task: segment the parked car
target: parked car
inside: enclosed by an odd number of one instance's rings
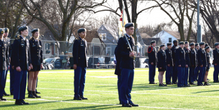
[[[95,58],[97,57],[90,57],[88,60],[88,68],[97,68],[100,66],[97,64],[105,64],[104,60],[105,59],[101,57]]]
[[[60,66],[61,68],[61,64],[60,59],[59,57],[54,57],[56,58],[47,58],[43,60],[43,69],[45,70],[49,69],[50,70],[56,68]]]

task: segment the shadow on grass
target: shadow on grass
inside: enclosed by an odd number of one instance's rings
[[[193,92],[195,94],[200,93],[213,92],[218,92],[219,90],[211,90],[207,91],[203,91]]]
[[[1,107],[21,107],[34,105],[43,104],[54,103],[58,101],[48,101],[36,102],[30,103],[32,102],[25,101],[29,103],[29,105],[15,105],[15,103],[5,105],[1,105]]]
[[[55,109],[56,110],[68,110],[81,109],[87,109],[91,110],[104,109],[108,109],[121,108],[121,106],[107,105],[93,105],[95,106],[90,106],[76,107],[71,107],[67,108]]]

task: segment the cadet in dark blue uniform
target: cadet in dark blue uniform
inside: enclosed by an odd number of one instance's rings
[[[178,76],[178,87],[184,87],[185,75],[186,61],[186,53],[184,49],[184,42],[180,42],[179,45],[180,46],[176,51],[176,52],[175,56],[177,61],[175,62],[177,62],[176,65],[178,66],[177,68],[178,74],[177,72]]]
[[[185,45],[184,49],[186,54],[185,53],[186,57],[186,62],[185,73],[185,77],[183,83],[184,81],[184,86],[187,87],[191,86],[188,84],[188,78],[189,74],[188,73],[190,64],[190,60],[189,55],[190,54],[189,43],[188,41],[185,41]]]
[[[84,91],[86,75],[87,59],[86,50],[87,46],[87,42],[84,38],[86,37],[86,30],[82,28],[78,30],[79,37],[75,38],[73,47],[73,51],[72,55],[73,53],[74,65],[73,64],[74,72],[74,92],[75,92],[74,96],[74,100],[86,100],[88,99],[84,97]]]
[[[198,45],[200,45],[200,48],[197,53],[198,59],[198,66],[199,70],[198,68],[199,71],[198,76],[199,74],[198,80],[198,84],[196,85],[200,86],[203,86],[203,83],[202,83],[204,80],[205,73],[206,71],[206,67],[207,63],[206,56],[205,48],[203,47],[205,47],[205,43],[203,42],[202,42]]]
[[[7,48],[8,50],[7,42],[4,42],[3,38],[4,30],[2,29],[0,29],[0,56],[1,54],[0,60],[1,64],[0,62],[0,101],[5,101],[7,100],[3,98],[5,86],[6,81],[5,83],[6,77],[7,63],[8,57]]]
[[[166,59],[167,64],[166,77],[166,84],[171,84],[171,78],[173,74],[173,67],[174,63],[173,65],[172,51],[171,49],[172,43],[167,43],[167,49],[165,50],[167,61]]]
[[[163,77],[164,73],[166,70],[166,54],[164,48],[165,50],[165,45],[161,45],[160,48],[159,53],[158,51],[157,56],[158,60],[157,65],[159,73],[158,77],[159,81],[159,86],[167,86],[163,84]]]
[[[214,59],[213,62],[214,66],[214,70],[213,79],[215,83],[219,82],[218,78],[219,70],[219,44],[217,41],[215,44],[215,49],[213,51],[213,55]]]
[[[10,38],[8,38],[9,33],[9,29],[7,28],[5,28],[3,29],[4,33],[3,39],[5,43],[6,43],[8,47],[7,46],[8,50],[7,48],[7,53],[9,53],[10,43]],[[10,69],[10,65],[9,58],[7,58],[9,60],[6,61],[7,67],[6,74],[5,78],[6,76],[5,80],[5,84],[6,82],[8,70],[9,67]],[[4,89],[4,96],[8,96],[10,95],[6,93]],[[9,55],[6,57],[11,57]]]
[[[36,85],[39,72],[42,68],[43,59],[42,52],[42,44],[40,40],[39,39],[39,29],[33,29],[31,33],[32,33],[32,36],[29,41],[30,45],[30,49],[31,59],[33,67],[28,73],[29,74],[28,77],[29,75],[28,82],[28,91],[29,93],[28,98],[42,98],[36,94]]]
[[[131,99],[131,93],[130,95],[132,88],[134,76],[134,66],[135,68],[134,62],[135,52],[133,51],[135,43],[134,45],[134,38],[132,36],[134,33],[134,24],[132,23],[127,23],[125,26],[126,33],[124,37],[123,37],[119,40],[117,48],[119,53],[117,53],[121,56],[120,65],[121,71],[121,75],[120,96],[121,102],[123,107],[128,107],[137,106],[139,105],[134,104]]]
[[[178,44],[178,41],[176,40],[174,40],[173,43],[174,44],[172,48],[171,47],[172,53],[172,55],[174,64],[173,73],[172,79],[173,83],[172,81],[173,84],[177,84],[177,78],[178,68],[177,70],[178,66],[179,65],[174,65],[177,64],[177,60],[175,56]]]
[[[121,58],[121,56],[119,56],[118,47],[116,47],[115,50],[114,54],[116,55],[114,56],[116,60],[115,65],[116,63],[115,74],[116,74],[118,79],[117,81],[117,85],[119,100],[120,104],[122,104],[120,97],[120,93],[121,93],[119,88],[120,88],[121,83],[120,85],[121,82],[121,71],[120,64],[121,60],[120,62]],[[121,37],[119,40],[122,39]]]
[[[190,66],[189,81],[190,85],[194,85],[194,81],[198,78],[196,77],[195,79],[195,73],[196,71],[195,70],[197,66],[197,53],[195,49],[195,44],[194,43],[190,43],[190,48],[191,46],[190,52],[189,56],[190,54]]]
[[[207,80],[209,70],[211,65],[210,62],[210,48],[211,47],[207,46],[205,48],[207,61],[206,72],[205,71],[204,84],[205,86],[210,85],[208,82],[208,78]]]
[[[14,61],[15,70],[14,95],[14,99],[16,99],[16,100],[15,104],[18,105],[29,104],[24,101],[25,97],[26,86],[27,72],[27,71],[31,69],[32,67],[30,56],[29,45],[29,40],[25,38],[28,36],[28,27],[24,26],[22,26],[18,29],[20,36],[17,36],[17,37],[14,42],[13,47],[13,54],[15,54],[13,63]]]
[[[157,84],[153,81],[156,81],[154,80],[156,71],[157,58],[156,54],[157,56],[157,52],[155,47],[156,45],[156,43],[153,39],[151,42],[151,46],[148,47],[148,51],[149,63],[149,84]]]
[[[195,75],[194,76],[195,80],[193,81],[197,81],[199,68],[198,65],[195,69]],[[195,47],[196,53],[198,53],[198,51],[200,48],[199,44],[197,43],[196,42]],[[197,57],[197,61],[198,61],[198,57],[196,56]]]

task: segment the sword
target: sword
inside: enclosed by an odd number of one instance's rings
[[[131,52],[134,50],[132,49],[130,44],[128,40],[126,34],[125,36],[126,40],[130,49]],[[135,57],[132,58],[135,60]]]

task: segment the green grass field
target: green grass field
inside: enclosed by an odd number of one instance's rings
[[[124,108],[119,105],[117,87],[117,78],[114,74],[114,69],[88,69],[86,77],[85,96],[89,98],[89,100],[77,101],[73,100],[73,94],[74,96],[73,87],[73,70],[55,70],[47,71],[49,70],[42,71],[39,75],[39,85],[38,89],[41,93],[42,98],[38,99],[33,99],[27,98],[27,93],[25,101],[29,102],[31,105],[24,105],[20,106],[14,105],[14,100],[12,96],[4,97],[8,100],[5,102],[0,102],[0,110],[13,110],[11,109],[20,110],[29,109],[33,110],[46,109],[60,110],[69,109],[71,110],[76,109],[128,109],[130,108]],[[204,109],[215,110],[219,110],[219,83],[212,83],[213,68],[211,68],[209,75],[211,86],[206,86],[200,87],[194,86],[186,88],[177,88],[176,85],[173,85],[165,87],[159,87],[157,83],[157,85],[148,85],[148,68],[144,69],[135,69],[135,75],[133,88],[132,93],[132,98],[133,102],[140,105],[140,106],[136,108],[133,107],[129,109],[164,109],[197,110]],[[6,88],[7,93],[9,93],[9,74],[8,77]],[[156,75],[156,82],[158,82],[157,77],[157,72]]]

